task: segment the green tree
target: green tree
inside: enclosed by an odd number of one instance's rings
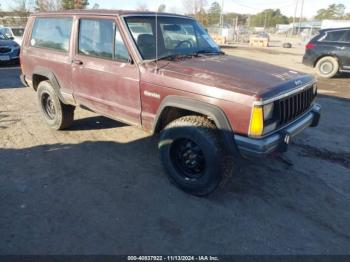
[[[288,17],[288,23],[293,23],[293,17]],[[299,23],[300,17],[296,17],[295,19],[295,23]],[[301,20],[301,22],[306,22],[307,20],[308,19],[303,17]]]
[[[238,25],[246,25],[248,21],[248,15],[235,13],[231,12],[230,13],[224,14],[224,24],[228,24],[234,26],[235,26],[236,20],[237,16],[238,18]]]
[[[317,12],[317,16],[316,14],[315,19],[319,20],[330,19],[343,19],[344,17],[346,7],[342,4],[331,4],[333,5],[329,5],[328,8],[324,9],[319,9]]]
[[[88,0],[62,0],[61,4],[63,9],[85,9],[89,4]]]
[[[216,25],[220,23],[221,6],[220,5],[218,2],[213,2],[209,9],[208,14],[208,24],[211,25]]]
[[[275,27],[277,23],[278,24],[288,24],[288,18],[281,13],[280,9],[267,9],[251,17],[251,26],[256,27]]]
[[[35,3],[35,10],[38,11],[52,11],[59,10],[61,6],[61,0],[36,0]]]

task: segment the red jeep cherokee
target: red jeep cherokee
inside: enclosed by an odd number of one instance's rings
[[[159,145],[161,161],[168,175],[184,191],[197,195],[204,195],[213,191],[230,171],[232,163],[224,156],[260,156],[276,151],[285,151],[291,138],[309,126],[318,126],[320,106],[315,103],[317,88],[313,77],[283,68],[250,60],[225,55],[198,22],[189,17],[172,14],[158,14],[149,12],[90,10],[47,13],[38,13],[31,16],[26,27],[21,55],[22,69],[21,80],[37,92],[41,112],[48,125],[56,130],[68,128],[72,123],[76,106],[91,110],[111,118],[140,127],[151,133],[161,133]]]

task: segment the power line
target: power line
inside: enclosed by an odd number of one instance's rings
[[[254,7],[247,5],[246,4],[236,0],[233,0],[232,2],[237,5],[243,7],[253,10],[260,11],[262,11],[270,8],[262,7]],[[289,1],[288,2],[284,2],[284,4],[278,6],[273,8],[274,9],[280,9],[286,7],[293,6],[294,4]]]

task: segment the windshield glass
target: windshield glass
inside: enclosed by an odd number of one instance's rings
[[[8,38],[12,36],[11,31],[7,28],[0,28],[0,36],[2,40],[6,39],[4,40],[10,39]]]
[[[0,29],[0,40],[9,40],[9,38],[8,34],[3,31]]]
[[[13,35],[17,37],[22,37],[24,33],[24,29],[22,28],[12,28]]]
[[[158,16],[157,19],[153,16],[148,17],[130,17],[124,18],[137,47],[144,60],[152,60],[173,55],[187,55],[199,52],[204,53],[216,53],[221,52],[218,46],[207,33],[195,20],[188,18]],[[156,32],[158,36],[158,41],[156,41]],[[158,50],[158,56],[156,56],[156,50]],[[157,21],[157,28],[156,25],[156,19]]]

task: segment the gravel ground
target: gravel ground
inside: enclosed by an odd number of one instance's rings
[[[18,80],[19,68],[0,68],[0,254],[200,254],[349,254],[350,248],[350,142],[349,79],[345,77],[320,82],[321,95],[318,102],[324,107],[320,127],[307,130],[295,140],[286,155],[259,160],[246,160],[238,167],[230,184],[207,198],[198,198],[183,193],[170,184],[160,166],[157,151],[157,139],[136,128],[78,109],[73,127],[69,131],[57,132],[50,130],[40,118],[35,93],[30,88],[22,88]],[[249,57],[259,60],[266,53],[253,50]]]

